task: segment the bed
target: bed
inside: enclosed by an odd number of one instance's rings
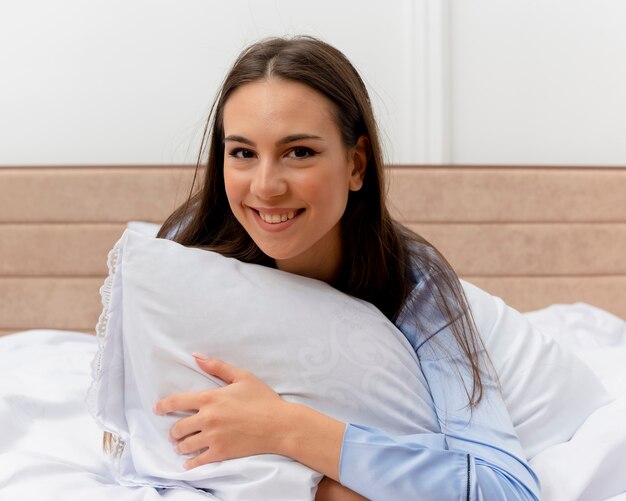
[[[395,216],[439,247],[463,278],[492,293],[524,313],[533,324],[583,360],[598,375],[613,400],[593,413],[570,440],[548,449],[530,460],[542,482],[545,500],[605,499],[626,500],[626,327],[626,180],[626,168],[604,168],[461,166],[389,166],[389,196]],[[4,374],[0,384],[0,501],[40,499],[202,499],[202,495],[192,491],[121,487],[111,480],[101,448],[101,433],[85,409],[84,399],[90,376],[90,363],[96,349],[94,329],[102,308],[98,292],[107,274],[106,256],[129,222],[160,223],[189,193],[193,169],[187,166],[95,166],[86,167],[0,168],[0,298],[0,365]]]

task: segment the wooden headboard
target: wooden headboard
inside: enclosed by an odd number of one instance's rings
[[[391,207],[395,216],[439,247],[460,275],[524,312],[557,303],[588,302],[626,319],[626,168],[573,168],[449,166],[393,166],[388,168]],[[92,332],[101,310],[98,290],[106,275],[106,255],[130,220],[161,222],[188,194],[193,168],[187,166],[75,167],[0,168],[0,334],[36,328],[62,329]]]

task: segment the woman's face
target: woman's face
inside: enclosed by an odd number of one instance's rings
[[[340,220],[345,210],[349,191],[361,189],[366,161],[367,140],[362,137],[354,148],[345,148],[335,118],[336,106],[327,98],[304,84],[273,78],[244,85],[233,92],[225,104],[223,118],[225,141],[224,175],[226,192],[232,212],[261,250],[275,260],[279,269],[327,281],[332,280],[337,272],[341,256]]]

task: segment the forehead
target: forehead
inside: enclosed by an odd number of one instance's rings
[[[258,132],[272,130],[279,132],[293,133],[295,129],[301,128],[298,132],[311,132],[331,134],[338,132],[337,119],[337,109],[334,103],[324,95],[304,84],[276,78],[271,78],[246,84],[235,90],[226,101],[223,113],[224,131],[227,136],[231,133],[244,134],[244,129]]]

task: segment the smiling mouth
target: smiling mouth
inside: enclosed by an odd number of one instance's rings
[[[277,224],[285,222],[290,220],[302,213],[304,209],[298,209],[296,210],[292,210],[279,214],[269,214],[256,210],[260,218],[265,222],[269,224]]]

